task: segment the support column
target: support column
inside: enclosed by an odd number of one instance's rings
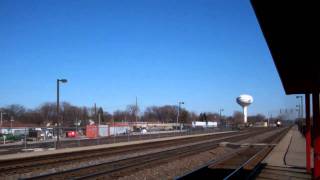
[[[310,114],[310,94],[306,93],[308,94],[305,94],[305,107],[306,115],[305,113],[306,120],[306,129],[305,133],[306,143],[306,169],[308,173],[311,173],[311,131]]]
[[[248,107],[247,106],[243,106],[243,111],[244,119],[244,123],[247,124],[247,109]]]
[[[313,104],[313,127],[314,135],[313,139],[314,147],[314,164],[313,175],[313,179],[320,179],[320,123],[319,104],[319,93],[317,92],[312,94]]]

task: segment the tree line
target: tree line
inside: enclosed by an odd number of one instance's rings
[[[100,122],[102,124],[116,122],[146,122],[169,123],[175,123],[177,120],[178,106],[169,105],[159,106],[152,106],[148,107],[141,113],[139,107],[133,105],[129,105],[123,110],[117,110],[112,113],[105,110],[101,107],[88,107],[84,106],[82,107],[73,105],[67,102],[62,102],[60,105],[60,121],[62,122],[62,126],[75,126],[75,124],[80,122],[80,126],[84,126],[90,123],[90,120],[96,123]],[[58,120],[56,103],[47,102],[34,109],[30,109],[18,104],[13,104],[0,108],[0,111],[3,112],[3,118],[7,123],[12,119],[16,122],[31,124],[35,124],[41,126],[51,126],[56,124]],[[220,116],[219,113],[211,112],[204,112],[199,114],[180,107],[179,118],[179,123],[190,123],[193,121],[215,121],[219,123],[227,122],[236,123],[242,123],[243,119],[242,113],[238,111],[235,111],[232,116]],[[259,122],[266,121],[266,117],[261,114],[248,117],[248,122]]]

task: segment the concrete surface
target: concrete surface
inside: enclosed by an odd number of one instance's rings
[[[305,170],[298,169],[294,168],[285,167],[267,166],[265,167],[264,167],[257,177],[254,178],[257,180],[307,180],[311,179],[311,175],[305,172]]]
[[[296,126],[291,130],[293,131],[292,135],[292,139],[291,144],[289,147],[288,153],[287,154],[285,158],[287,167],[288,166],[299,167],[306,168],[306,142],[304,137],[299,131],[297,127]],[[313,162],[313,157],[311,152],[311,162]],[[311,164],[311,167],[313,167],[313,164]]]
[[[266,165],[256,177],[255,179],[260,180],[273,180],[284,179],[289,180],[293,179],[298,180],[307,180],[312,179],[310,174],[306,172],[306,154],[305,146],[306,148],[305,140],[304,136],[298,131],[298,127],[294,125],[289,131],[276,146],[271,152],[264,160],[263,163],[266,163]]]
[[[284,137],[276,146],[271,152],[265,159],[263,162],[270,166],[289,167],[293,167],[306,168],[306,157],[305,152],[306,154],[305,146],[306,148],[305,140],[304,136],[298,131],[298,127],[294,125]]]

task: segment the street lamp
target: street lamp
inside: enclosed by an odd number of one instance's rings
[[[182,101],[178,102],[178,106],[177,119],[177,126],[179,122],[179,120],[180,108],[181,104],[184,104],[184,102],[180,102]],[[181,131],[181,127],[180,125],[180,129]]]
[[[300,118],[303,118],[303,96],[296,96],[297,99],[301,98],[299,99],[301,99],[300,103],[300,107],[299,110],[301,110],[300,113]]]
[[[67,83],[67,79],[57,79],[57,124],[58,128],[57,135],[57,139],[56,148],[59,148],[60,140],[60,113],[59,115],[60,111],[59,104],[60,86],[60,82],[63,83]]]

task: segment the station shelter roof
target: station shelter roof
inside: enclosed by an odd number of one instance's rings
[[[254,0],[250,0],[270,51],[275,65],[286,93],[287,94],[298,94],[305,93],[320,92],[320,60],[319,56],[320,52],[319,37],[320,7],[316,1],[304,1]]]

